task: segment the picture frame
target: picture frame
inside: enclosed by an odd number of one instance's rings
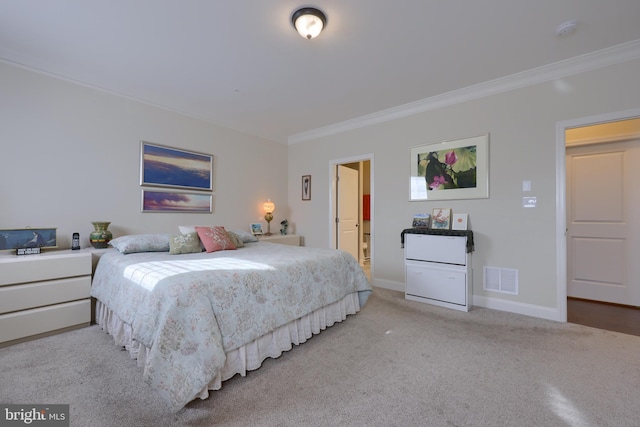
[[[449,230],[451,227],[451,209],[447,208],[434,208],[432,212],[431,228],[441,230]]]
[[[311,175],[303,175],[301,184],[302,186],[301,191],[302,189],[302,199],[303,201],[307,201],[311,200]]]
[[[250,226],[251,231],[252,235],[258,236],[263,234],[262,224],[260,223],[251,223]]]
[[[212,193],[200,193],[142,189],[141,210],[144,213],[152,212],[163,213],[212,213],[213,203]]]
[[[140,149],[140,185],[177,188],[193,190],[212,191],[213,187],[213,156],[208,154],[160,145],[141,140]]]
[[[413,218],[412,224],[412,228],[419,228],[428,229],[430,225],[430,219],[431,215],[429,214],[415,214]]]
[[[41,248],[45,249],[58,247],[57,238],[57,228],[25,228],[23,229],[4,229],[0,230],[0,251],[6,251],[27,248]]]
[[[478,136],[410,147],[410,201],[468,199],[489,198],[489,133]]]
[[[454,230],[468,230],[468,214],[453,214],[452,218],[451,229]]]

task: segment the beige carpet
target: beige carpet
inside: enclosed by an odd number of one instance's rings
[[[177,413],[168,412],[155,394],[142,381],[141,371],[124,351],[120,351],[97,326],[0,349],[0,403],[71,403],[71,426],[437,426],[640,426],[640,337],[477,308],[466,313],[404,300],[402,293],[377,288],[363,310],[275,360],[270,359],[246,377],[235,377],[204,401],[194,401]]]

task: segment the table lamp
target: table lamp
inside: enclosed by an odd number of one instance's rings
[[[275,209],[275,205],[269,198],[268,201],[263,204],[263,208],[265,212],[265,216],[264,217],[267,222],[268,226],[266,236],[269,236],[273,234],[270,231],[270,223],[273,219],[273,214],[272,214]]]

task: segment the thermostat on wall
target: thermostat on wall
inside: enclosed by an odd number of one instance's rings
[[[535,197],[530,197],[523,197],[522,202],[522,206],[525,208],[535,208],[537,204],[537,198]]]

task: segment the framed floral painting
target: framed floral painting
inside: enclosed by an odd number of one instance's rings
[[[474,137],[412,147],[410,151],[410,201],[489,198],[488,161],[488,134]]]
[[[431,228],[434,229],[449,230],[451,227],[451,216],[452,212],[451,209],[435,208],[432,212],[432,217]]]

